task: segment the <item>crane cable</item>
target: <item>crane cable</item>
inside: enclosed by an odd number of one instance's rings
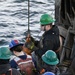
[[[30,17],[30,0],[28,0],[28,29],[26,38],[26,42],[29,42],[30,40],[30,35],[31,37],[30,32],[30,24],[29,26],[30,22],[29,24],[30,20],[29,21]]]
[[[30,33],[29,24],[30,12],[30,0],[28,0],[28,33]]]

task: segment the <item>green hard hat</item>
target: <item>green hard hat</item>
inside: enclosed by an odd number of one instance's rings
[[[46,51],[46,53],[42,55],[42,59],[46,64],[53,65],[57,65],[59,63],[59,59],[57,57],[56,53],[54,51],[50,50]]]
[[[10,59],[11,53],[8,47],[1,47],[0,50],[0,59]]]
[[[43,14],[40,19],[40,24],[42,25],[46,25],[54,22],[55,20],[52,18],[53,17],[48,14]]]

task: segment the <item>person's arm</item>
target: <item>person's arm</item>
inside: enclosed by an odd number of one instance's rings
[[[60,43],[60,47],[55,51],[56,53],[62,50],[63,40],[62,38],[64,37],[60,36],[59,37]]]
[[[45,40],[44,38],[43,44],[43,48],[38,48],[40,49],[35,50],[35,54],[39,57],[40,57],[48,50],[52,50],[53,48],[53,43],[51,39],[50,38],[46,38]]]

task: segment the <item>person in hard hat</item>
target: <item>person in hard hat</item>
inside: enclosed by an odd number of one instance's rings
[[[41,75],[56,75],[54,73],[50,72],[45,72],[45,73]]]
[[[60,46],[59,34],[59,30],[57,26],[52,24],[54,23],[52,22],[56,22],[55,21],[52,17],[51,15],[47,14],[43,14],[40,19],[41,30],[45,31],[41,39],[39,44],[41,49],[35,51],[35,54],[41,57],[47,50],[52,50],[56,52],[58,52],[58,50]]]
[[[56,54],[53,50],[49,50],[45,52],[46,53],[42,55],[42,60],[43,62],[42,67],[46,73],[47,71],[55,73],[57,75],[58,75],[59,71],[56,65],[59,63],[59,59],[58,59]],[[42,70],[41,69],[41,71],[42,71]]]
[[[11,42],[9,44],[9,48],[12,53],[12,55],[10,60],[11,60],[15,57],[17,56],[13,53],[14,49],[18,47],[19,50],[20,48],[19,53],[23,48],[23,44],[21,43],[17,40],[11,40]]]
[[[16,57],[23,58],[21,59],[26,59],[27,55],[22,51],[23,47],[23,44],[21,43],[17,40],[11,40],[11,42],[9,44],[9,48],[13,55],[14,55],[13,59],[10,60],[10,64],[12,68],[14,68],[18,69],[18,66],[15,60]],[[12,57],[11,56],[11,58],[12,58]]]
[[[60,51],[58,50],[60,46],[59,34],[59,30],[57,26],[52,23],[56,21],[52,18],[52,16],[48,14],[43,14],[40,19],[41,30],[45,32],[44,33],[42,37],[41,38],[40,42],[35,42],[37,41],[33,42],[37,45],[38,49],[36,51],[35,49],[35,54],[40,58],[46,51],[50,49],[56,52]],[[27,37],[26,41],[28,39]]]
[[[10,64],[12,68],[16,68],[17,70],[20,70],[23,75],[25,72],[27,75],[29,75],[28,73],[33,73],[31,72],[32,70],[30,70],[31,68],[35,68],[34,63],[31,56],[25,53],[25,52],[23,52],[23,44],[21,44],[18,40],[13,40],[10,42],[9,47],[10,47],[10,50],[16,57],[12,59],[10,62]],[[29,69],[26,69],[26,68],[29,68]],[[31,63],[29,64],[29,63]],[[29,65],[30,65],[30,66]],[[32,66],[33,66],[33,67]]]
[[[9,63],[10,58],[11,54],[11,53],[8,47],[1,47],[0,50],[0,75],[12,75],[10,74],[15,75],[21,75],[20,72],[15,69],[11,68],[10,64]]]
[[[25,54],[23,51],[23,44],[21,43],[17,40],[12,40],[9,44],[10,51],[14,54],[13,55],[17,56],[13,58],[10,62],[12,68],[14,68],[18,69],[18,66],[16,62],[17,61],[16,58],[18,57],[24,60],[27,58],[26,52]],[[31,57],[30,55],[29,57]]]

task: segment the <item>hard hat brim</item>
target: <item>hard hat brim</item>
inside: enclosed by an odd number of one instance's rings
[[[9,55],[5,56],[0,56],[0,59],[10,59],[10,56],[12,55]]]

